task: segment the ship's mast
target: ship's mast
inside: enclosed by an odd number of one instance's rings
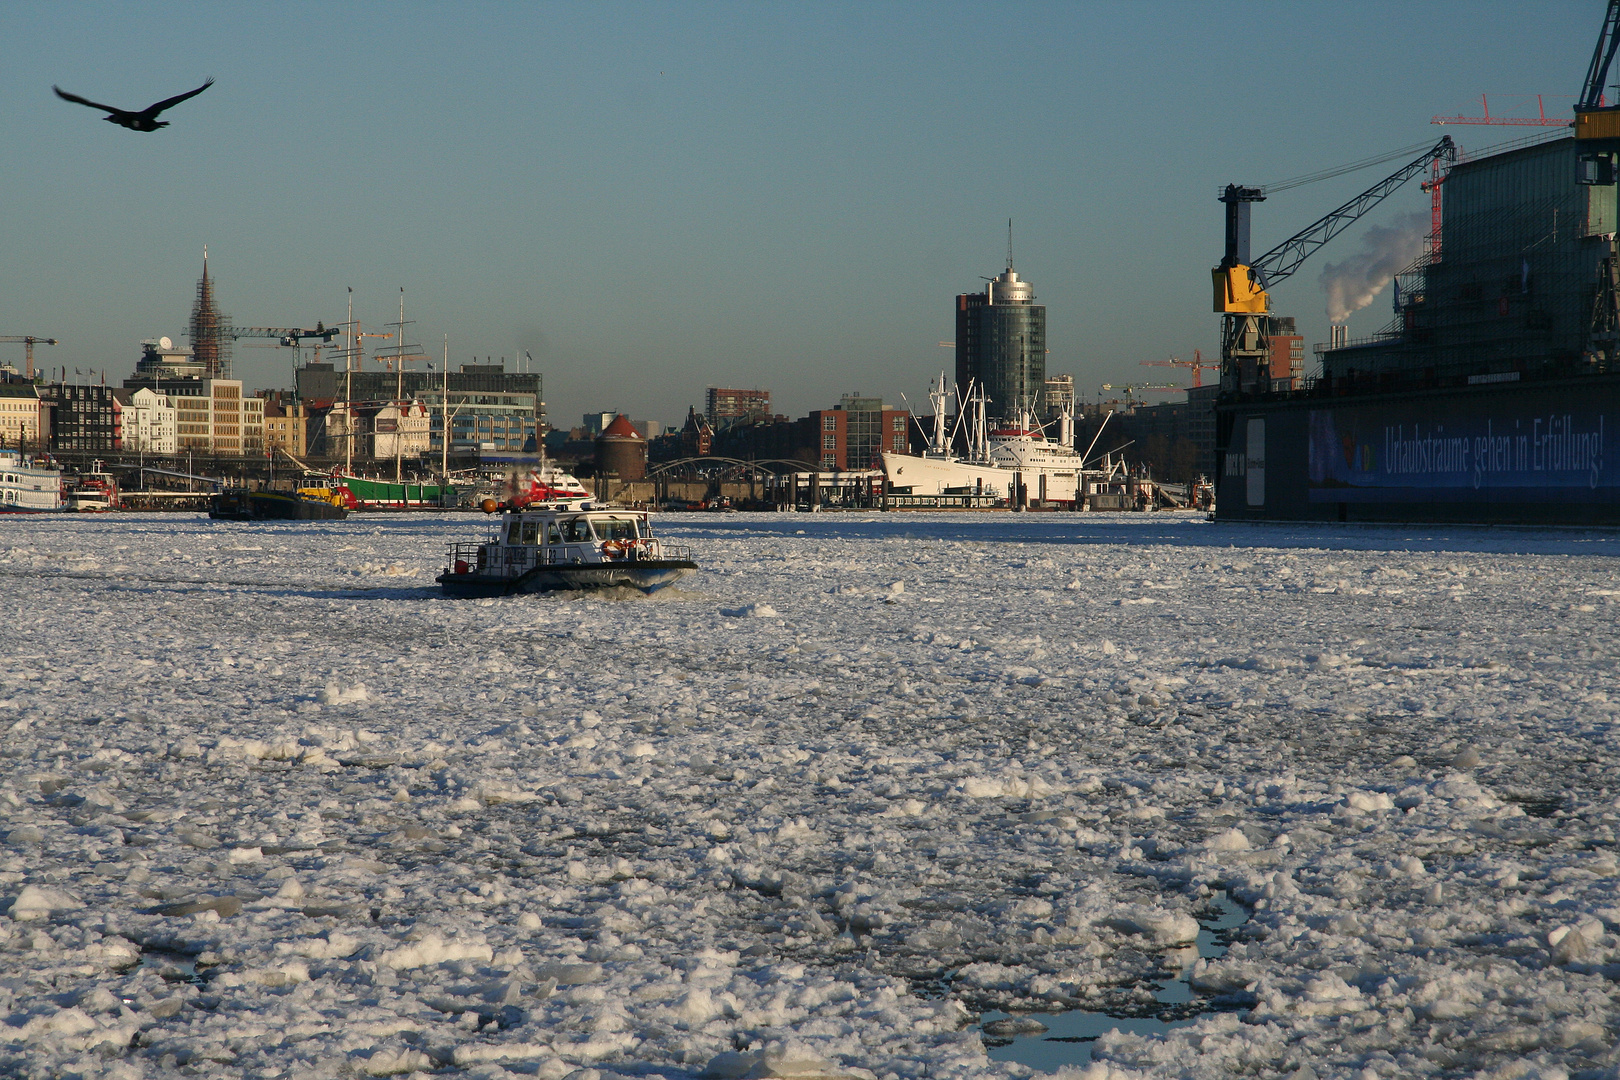
[[[937,388],[931,386],[930,399],[934,412],[934,431],[930,451],[943,457],[948,451],[948,432],[946,411],[948,398],[945,372],[942,370]]]
[[[346,445],[345,474],[352,474],[352,450],[354,439],[354,412],[352,398],[352,374],[358,349],[358,342],[352,309],[352,287],[348,288],[348,301],[347,326],[351,344],[346,356],[345,425],[345,441]]]

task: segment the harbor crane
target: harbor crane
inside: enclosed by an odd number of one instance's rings
[[[1620,0],[1609,0],[1600,33],[1575,108],[1574,134],[1579,153],[1577,179],[1581,183],[1591,185],[1611,185],[1616,182],[1615,153],[1620,150],[1620,105],[1607,105],[1604,93],[1609,71],[1620,44]]]
[[[1219,265],[1212,270],[1215,312],[1222,315],[1221,387],[1224,395],[1252,388],[1271,389],[1270,344],[1275,318],[1271,313],[1269,290],[1295,272],[1319,248],[1359,219],[1411,178],[1423,172],[1436,160],[1456,161],[1457,147],[1448,134],[1419,156],[1259,257],[1250,259],[1251,205],[1267,198],[1266,188],[1228,184],[1218,199],[1226,206],[1225,253]]]
[[[34,335],[24,335],[20,336],[0,336],[0,343],[21,343],[25,345],[25,374],[28,379],[32,380],[35,374],[33,352],[35,344],[41,344],[54,346],[58,344],[58,339]]]

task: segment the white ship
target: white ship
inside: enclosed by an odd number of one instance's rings
[[[922,455],[883,453],[881,457],[889,492],[894,495],[992,497],[1009,505],[1083,504],[1090,496],[1123,494],[1128,479],[1124,463],[1107,454],[1088,468],[1087,458],[1073,449],[1074,427],[1072,408],[1066,408],[1056,421],[1057,439],[1051,439],[1025,408],[1017,419],[989,427],[985,416],[986,400],[982,390],[960,395],[954,431],[947,416],[948,393],[943,372],[938,385],[929,391],[934,410],[934,426],[929,446]],[[952,448],[965,436],[966,454],[959,454]]]
[[[63,507],[61,494],[62,472],[55,467],[29,463],[20,452],[0,450],[0,513],[35,513],[60,511]]]

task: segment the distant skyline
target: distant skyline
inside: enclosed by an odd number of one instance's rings
[[[183,338],[206,243],[221,308],[240,326],[342,322],[349,286],[366,329],[394,320],[403,285],[414,339],[436,363],[448,333],[452,364],[532,352],[556,425],[608,408],[676,424],[710,385],[770,388],[775,410],[799,416],[853,391],[922,405],[930,378],[954,367],[952,299],[1004,268],[1007,218],[1015,219],[1015,263],[1048,311],[1048,372],[1074,374],[1078,396],[1094,400],[1099,384],[1166,382],[1167,370],[1138,362],[1218,351],[1208,272],[1222,252],[1221,186],[1297,176],[1449,134],[1470,151],[1528,133],[1526,129],[1429,125],[1431,115],[1477,114],[1483,92],[1496,112],[1570,114],[1605,8],[1586,0],[1533,6],[1487,2],[1234,4],[560,4],[7,5],[0,13],[8,49],[0,132],[12,150],[0,168],[0,333],[58,337],[35,351],[36,366],[130,373],[146,338]],[[1349,259],[1429,207],[1414,180],[1273,291],[1278,314],[1295,316],[1308,345],[1328,336],[1323,265]],[[1263,251],[1388,172],[1393,163],[1282,193],[1255,207],[1255,250]],[[173,126],[150,134],[123,130],[52,94],[51,87],[135,110],[211,77],[215,86],[163,116]],[[251,388],[291,385],[291,352],[241,347],[233,368]],[[1350,319],[1352,337],[1374,332],[1390,318],[1388,288]],[[22,364],[22,346],[0,345],[0,361]]]

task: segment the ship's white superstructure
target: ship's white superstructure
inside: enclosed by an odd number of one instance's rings
[[[1071,504],[1125,482],[1124,466],[1107,455],[1087,468],[1087,459],[1073,448],[1074,428],[1072,408],[1066,408],[1055,422],[1057,439],[1048,438],[1046,428],[1035,422],[1029,409],[1021,409],[1018,417],[990,428],[985,415],[986,398],[981,388],[957,395],[960,400],[954,431],[946,418],[950,395],[942,372],[938,385],[929,390],[935,419],[929,445],[922,455],[882,453],[883,466],[890,493],[929,496],[990,496],[1016,505],[1026,501]],[[966,453],[957,453],[952,447],[965,439]]]
[[[19,452],[0,450],[0,513],[54,512],[62,509],[61,486],[62,472],[54,467],[30,463]]]

